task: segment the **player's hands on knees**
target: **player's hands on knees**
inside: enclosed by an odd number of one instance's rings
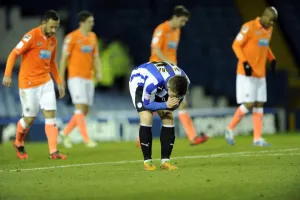
[[[179,98],[175,97],[169,97],[166,103],[168,108],[172,109],[173,108],[179,105],[179,100],[180,102]]]
[[[59,98],[63,98],[65,95],[65,88],[64,84],[58,84]]]
[[[243,65],[244,65],[245,75],[248,76],[252,76],[252,69],[249,63],[248,62],[244,62]]]
[[[2,84],[7,87],[12,87],[12,78],[7,76],[4,76],[3,79]]]

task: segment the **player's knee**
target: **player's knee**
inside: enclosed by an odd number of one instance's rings
[[[141,111],[143,112],[139,112],[140,122],[140,124],[147,125],[152,125],[152,120],[153,116],[152,112],[148,111]]]
[[[83,113],[86,117],[88,115],[89,111],[89,107],[87,106],[84,111]]]
[[[75,104],[75,108],[78,112],[79,111],[85,115],[87,115],[89,110],[89,106],[84,104]]]
[[[264,106],[264,103],[262,102],[255,102],[254,107],[259,108]]]
[[[47,119],[48,118],[55,118],[56,116],[56,111],[54,110],[43,110],[44,117]]]
[[[27,126],[30,127],[34,121],[35,117],[23,117],[24,120]]]
[[[256,103],[244,103],[244,106],[249,110],[253,108],[255,104]]]
[[[163,111],[159,113],[160,117],[162,121],[163,125],[172,125],[174,124],[174,120],[173,113],[172,111]]]

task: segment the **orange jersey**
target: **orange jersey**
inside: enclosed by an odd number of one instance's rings
[[[57,70],[56,59],[56,51],[57,41],[54,36],[50,37],[44,36],[43,32],[41,27],[37,27],[28,32],[17,45],[14,50],[17,54],[22,56],[21,64],[19,74],[19,88],[29,88],[38,86],[48,82],[51,78],[50,74],[53,70]],[[55,67],[56,69],[51,69]]]
[[[243,63],[247,61],[253,69],[252,76],[257,77],[266,77],[266,63],[267,57],[270,61],[276,59],[272,52],[269,46],[269,43],[271,39],[273,29],[272,27],[265,29],[260,23],[259,18],[254,19],[256,20],[252,20],[244,24],[235,39],[232,46],[234,51],[236,55],[239,60],[237,69],[237,73],[240,74],[245,75],[244,67]]]
[[[173,64],[177,64],[177,49],[180,38],[180,29],[172,29],[170,26],[168,21],[165,21],[165,22],[159,25],[154,31],[151,44],[151,52],[150,61],[163,61],[154,53],[153,49],[154,47],[159,48],[162,52]]]
[[[98,46],[98,40],[96,34],[93,32],[89,32],[87,36],[85,36],[81,33],[79,29],[77,29],[67,35],[64,41],[64,44],[63,51],[69,54],[68,67],[68,77],[70,78],[75,77],[79,77],[87,79],[92,79],[93,77],[94,70],[93,65],[94,56],[98,56],[99,55]]]

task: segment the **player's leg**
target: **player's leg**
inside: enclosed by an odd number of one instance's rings
[[[87,99],[87,103],[85,109],[84,116],[87,116],[89,112],[90,108],[93,104],[95,90],[95,86],[93,81],[91,80],[86,80],[86,85]],[[97,143],[94,141],[87,135],[89,137],[87,138],[88,142],[87,141],[86,146],[92,148],[97,146]]]
[[[228,144],[233,145],[234,145],[234,135],[233,133],[234,129],[247,113],[253,108],[255,100],[255,85],[253,82],[252,77],[247,77],[243,75],[237,75],[236,84],[236,91],[237,103],[240,104],[233,116],[232,120],[231,121],[226,129],[225,133],[225,137]]]
[[[174,146],[175,140],[175,129],[174,124],[173,111],[161,110],[162,111],[158,111],[158,113],[162,121],[162,125],[160,138],[161,148],[161,163],[160,167],[161,169],[170,170],[174,170],[178,169],[178,168],[170,163],[170,157]]]
[[[48,157],[51,159],[66,159],[66,155],[60,154],[57,148],[58,134],[58,128],[56,124],[56,100],[53,81],[52,80],[48,82],[41,86],[42,88],[40,94],[40,106],[43,111],[43,114],[45,118],[45,132],[47,137],[50,156]]]
[[[39,104],[38,99],[36,94],[38,89],[34,88],[30,88],[28,89],[20,89],[19,91],[22,108],[23,117],[18,121],[17,126],[16,134],[16,138],[13,144],[14,147],[16,151],[17,157],[20,159],[26,159],[28,158],[28,154],[26,152],[24,145],[24,140],[34,120],[39,108]]]
[[[77,126],[78,126],[80,133],[82,136],[85,144],[89,144],[90,140],[87,131],[87,129],[85,117],[88,113],[89,109],[88,100],[88,88],[86,80],[79,78],[72,78],[68,80],[68,86],[75,109],[74,113],[71,119],[63,131],[63,135],[61,132],[61,135],[65,136],[64,139],[64,146],[67,148],[71,148],[72,144],[70,140],[69,135],[73,129]]]
[[[152,161],[152,123],[153,113],[150,111],[148,111],[144,110],[139,112],[140,124],[139,132],[140,144],[144,159],[144,169],[150,171],[156,170],[156,168]]]
[[[138,82],[129,82],[129,87],[130,93],[134,107],[135,107],[139,115],[140,120],[139,135],[139,141],[143,155],[144,159],[144,169],[150,171],[156,170],[156,166],[153,164],[152,159],[152,125],[153,113],[150,111],[144,109],[142,102],[143,87],[139,86],[138,87]]]
[[[268,146],[269,144],[262,138],[263,122],[263,118],[264,114],[263,109],[264,104],[267,100],[266,81],[266,79],[264,78],[256,78],[257,83],[256,86],[256,93],[256,101],[252,111],[253,111],[252,117],[253,119],[254,130],[253,135],[253,145],[258,146]]]
[[[78,125],[79,131],[83,139],[85,144],[86,144],[90,141],[87,131],[86,119],[85,118],[89,108],[89,106],[85,104],[77,104],[79,103],[75,104],[74,103],[75,109],[74,115],[76,122],[77,127]]]
[[[187,103],[185,99],[184,99],[180,105],[178,115],[179,113],[179,118],[184,128],[184,129],[189,141],[190,141],[191,145],[197,145],[207,141],[209,138],[208,136],[203,133],[202,133],[199,135],[198,136],[192,120],[187,110]]]
[[[66,148],[72,148],[72,144],[69,135],[77,125],[76,122],[75,111],[73,115],[71,118],[64,129],[60,131],[59,135],[63,137],[63,143]],[[71,96],[72,102],[74,105],[74,102],[77,97],[76,95],[80,96],[79,95],[81,89],[81,91],[83,90],[82,85],[79,80],[75,78],[70,78],[72,79],[68,79],[67,83],[69,91]]]

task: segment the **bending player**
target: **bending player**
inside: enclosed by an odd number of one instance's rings
[[[60,63],[60,72],[64,82],[66,68],[68,68],[68,86],[75,109],[74,114],[65,128],[61,133],[64,138],[64,146],[67,148],[71,148],[72,144],[70,140],[69,135],[77,125],[87,147],[94,147],[98,144],[90,139],[88,135],[85,118],[89,111],[90,106],[93,104],[94,92],[95,89],[93,79],[94,71],[98,81],[101,81],[101,64],[98,49],[98,40],[96,34],[91,31],[94,25],[94,16],[89,12],[83,11],[78,14],[79,22],[79,28],[66,36],[64,43],[63,51]]]
[[[140,117],[140,126],[139,133],[140,143],[144,159],[144,170],[156,170],[156,168],[152,161],[152,122],[153,112],[157,111],[162,121],[162,127],[160,136],[161,148],[161,161],[160,168],[167,170],[174,170],[178,168],[170,163],[170,158],[175,140],[175,135],[173,111],[179,107],[181,102],[183,101],[189,86],[189,80],[183,70],[173,64],[165,62],[149,62],[141,65],[133,70],[129,82],[129,88],[133,103]]]
[[[276,63],[275,57],[269,46],[269,42],[271,39],[274,21],[277,19],[277,10],[273,7],[269,7],[264,10],[262,17],[259,17],[244,24],[233,43],[232,47],[238,59],[236,86],[237,103],[240,104],[225,132],[225,138],[230,145],[234,145],[234,138],[233,131],[236,126],[248,112],[252,110],[253,123],[254,127],[253,138],[253,145],[258,146],[266,146],[269,144],[262,138],[263,120],[263,106],[267,99],[266,78],[266,60],[268,59],[271,63],[272,71],[275,71]]]
[[[180,29],[184,27],[189,18],[190,12],[183,6],[176,6],[174,9],[172,18],[169,20],[164,22],[156,27],[154,31],[152,40],[151,45],[151,52],[150,61],[165,61],[170,63],[177,64],[177,49],[180,38]],[[179,108],[179,113],[178,111],[180,121],[184,128],[186,134],[191,145],[195,145],[200,144],[208,140],[209,138],[208,136],[202,133],[198,136],[192,120],[187,110],[187,103],[184,99]]]
[[[24,145],[24,139],[30,128],[39,110],[39,106],[42,108],[45,119],[45,130],[48,142],[50,155],[50,159],[66,159],[66,156],[59,153],[57,149],[58,129],[56,125],[56,99],[53,80],[51,78],[50,73],[57,84],[60,98],[64,97],[65,89],[60,78],[56,62],[56,52],[57,42],[55,35],[60,23],[59,15],[54,10],[49,10],[44,14],[41,25],[28,32],[16,46],[9,56],[7,62],[3,82],[3,86],[12,87],[12,72],[17,58],[22,55],[21,64],[19,74],[19,90],[22,107],[23,117],[18,121],[17,126],[16,138],[13,144],[18,158],[21,159],[27,159],[28,155],[25,150]]]

